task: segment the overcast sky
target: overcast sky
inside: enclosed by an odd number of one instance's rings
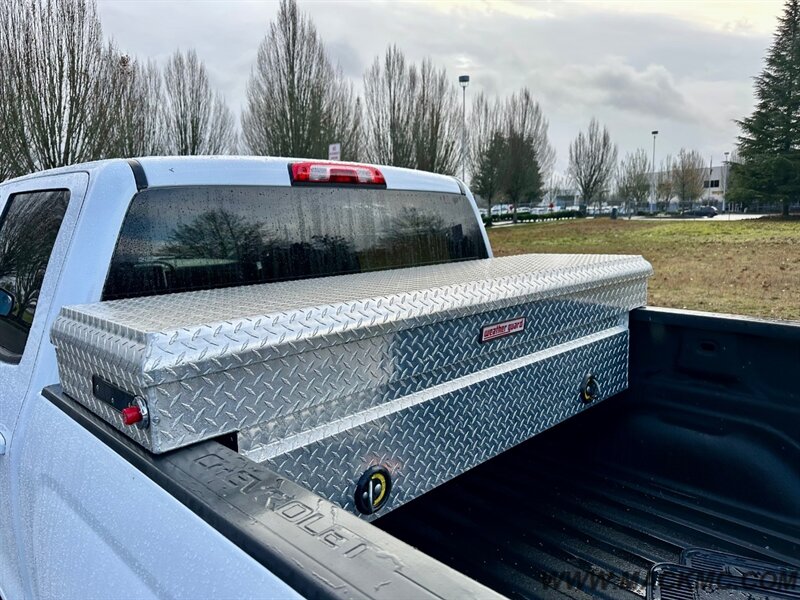
[[[566,169],[568,143],[593,115],[608,126],[621,154],[641,146],[652,152],[651,129],[659,130],[656,159],[684,147],[696,149],[717,164],[734,144],[738,130],[733,120],[747,115],[753,106],[752,79],[759,71],[783,4],[780,0],[702,2],[698,0],[589,2],[440,1],[435,2],[299,0],[300,9],[311,15],[332,57],[360,88],[363,71],[389,44],[396,43],[413,61],[429,56],[446,68],[455,81],[462,72],[472,76],[468,96],[480,90],[501,96],[527,85],[539,101],[550,124],[550,138],[557,152],[557,171]],[[175,48],[195,48],[208,67],[213,80],[237,115],[245,101],[245,87],[258,47],[277,11],[277,2],[222,0],[99,0],[104,29],[124,51],[141,58],[152,57],[162,62]]]

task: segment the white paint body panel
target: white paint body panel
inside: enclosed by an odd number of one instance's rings
[[[306,159],[277,158],[267,157],[221,157],[201,157],[188,159],[184,157],[159,157],[141,158],[140,162],[146,173],[150,187],[159,187],[181,185],[290,185],[288,164]],[[384,176],[388,189],[433,191],[440,192],[460,193],[458,182],[452,177],[403,168],[372,165],[379,169]]]
[[[0,186],[0,209],[12,193],[67,187],[71,190],[70,203],[49,264],[26,350],[19,365],[0,363],[0,431],[6,438],[8,449],[0,460],[0,595],[7,600],[22,598],[76,598],[135,597],[186,598],[209,597],[296,598],[294,591],[40,395],[40,390],[58,381],[55,354],[46,334],[62,305],[98,302],[122,221],[136,190],[132,169],[121,159],[58,169],[9,181]],[[141,158],[150,187],[186,185],[289,185],[288,165],[292,159],[252,157],[208,157],[200,158]],[[455,178],[398,168],[380,167],[390,189],[426,190],[459,193],[461,188]],[[480,218],[474,200],[467,190],[476,218]]]
[[[19,534],[28,524],[21,525],[18,516],[21,504],[18,491],[25,478],[20,476],[19,460],[22,454],[17,451],[17,431],[19,422],[24,423],[24,415],[20,418],[26,393],[35,383],[40,364],[46,364],[49,356],[50,364],[55,365],[54,351],[48,342],[40,349],[39,342],[47,337],[51,320],[46,316],[55,316],[58,311],[56,307],[59,275],[80,208],[89,180],[88,175],[79,171],[59,176],[41,176],[25,181],[10,182],[0,187],[0,210],[4,211],[9,197],[16,193],[32,189],[68,188],[76,202],[70,202],[51,256],[43,283],[37,309],[24,354],[18,364],[0,362],[0,431],[6,440],[6,452],[0,459],[0,519],[0,594],[4,598],[22,597],[27,581],[23,575],[26,558],[20,543]],[[49,465],[42,464],[41,469],[50,469]]]
[[[124,597],[143,598],[298,598],[294,591],[67,416],[35,392],[28,399],[23,427],[18,431],[19,479],[18,540],[27,576],[24,597],[47,599]]]

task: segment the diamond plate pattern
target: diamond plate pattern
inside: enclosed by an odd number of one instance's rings
[[[609,331],[591,335],[533,355],[425,391],[416,398],[352,419],[349,427],[337,431],[332,427],[293,449],[265,458],[270,467],[347,509],[356,512],[353,500],[355,484],[363,472],[372,465],[384,465],[393,477],[392,494],[387,504],[372,519],[391,510],[586,408],[579,398],[580,383],[587,373],[594,373],[601,385],[601,400],[627,388],[628,331],[620,326]]]
[[[575,339],[625,323],[629,309],[645,304],[650,265],[638,256],[529,255],[320,279],[141,298],[64,308],[50,335],[56,347],[62,384],[65,391],[153,452],[161,452],[232,431],[240,431],[240,449],[255,453],[290,437],[445,382]],[[148,429],[122,428],[117,412],[91,395],[91,376],[95,373],[131,392],[146,397],[152,417]],[[485,344],[477,344],[478,330],[485,324],[526,315],[525,332]]]

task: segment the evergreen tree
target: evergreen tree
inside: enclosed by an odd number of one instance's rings
[[[525,200],[532,203],[540,201],[542,194],[542,181],[541,170],[532,139],[517,132],[512,132],[507,138],[505,146],[505,158],[502,168],[502,183],[501,188],[512,205],[513,215],[513,222],[517,222],[517,206],[520,200]]]
[[[752,115],[739,122],[743,132],[739,137],[739,153],[742,161],[732,165],[729,186],[729,201],[746,202],[754,200],[782,202],[783,215],[788,216],[790,204],[800,199],[800,0],[787,0],[783,14],[780,19],[773,43],[768,52],[762,74],[755,79],[756,106]]]
[[[476,158],[475,168],[472,183],[472,189],[488,203],[488,214],[491,218],[491,212],[493,200],[500,190],[502,183],[504,163],[506,156],[506,144],[505,139],[499,131],[495,131],[486,147],[480,152]]]

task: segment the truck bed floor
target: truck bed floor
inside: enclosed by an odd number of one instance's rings
[[[800,551],[796,536],[766,515],[754,519],[752,507],[709,494],[699,494],[694,488],[621,463],[618,454],[596,450],[602,427],[593,427],[614,418],[616,407],[601,405],[484,464],[378,520],[376,525],[510,598],[645,598],[648,572],[656,562],[679,562],[682,550],[695,547],[711,549],[798,566]],[[587,442],[593,431],[595,440]]]

